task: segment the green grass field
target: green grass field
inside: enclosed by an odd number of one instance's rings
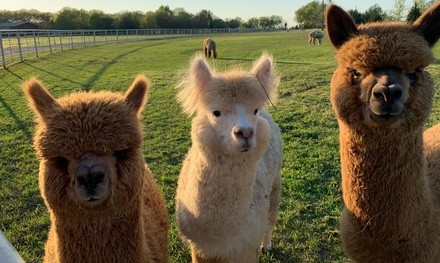
[[[96,90],[105,89],[124,92],[136,75],[142,73],[149,77],[153,85],[148,103],[142,115],[142,122],[145,128],[143,150],[146,161],[155,175],[167,202],[171,225],[169,234],[171,262],[190,262],[189,254],[177,234],[174,215],[175,203],[175,189],[181,163],[189,146],[190,119],[181,113],[175,99],[175,86],[179,79],[179,73],[188,66],[189,58],[201,48],[203,36],[198,37],[145,41],[89,47],[61,52],[12,65],[6,69],[0,69],[0,228],[27,262],[40,262],[49,224],[49,217],[38,188],[38,161],[33,150],[32,141],[34,130],[33,115],[28,107],[20,87],[21,83],[31,76],[38,76],[56,97],[80,90]],[[264,50],[274,55],[277,70],[281,77],[278,104],[269,109],[282,130],[284,145],[284,163],[282,171],[282,201],[273,239],[274,250],[262,256],[260,262],[347,262],[341,249],[338,228],[342,202],[340,185],[338,128],[329,100],[329,85],[332,73],[335,68],[334,51],[325,38],[322,46],[307,46],[306,31],[220,35],[212,36],[218,44],[219,59],[209,61],[219,71],[238,65],[248,69]],[[438,60],[428,68],[440,89],[440,44],[434,50]],[[440,121],[440,92],[437,92],[433,112],[426,127]]]

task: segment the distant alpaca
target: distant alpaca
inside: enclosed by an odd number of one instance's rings
[[[343,197],[345,206],[341,221],[341,234],[344,248],[349,257],[358,262],[440,262],[440,124],[427,131],[423,141],[423,128],[431,110],[434,91],[434,85],[429,74],[424,68],[434,61],[431,49],[440,37],[440,2],[437,2],[411,25],[404,23],[372,23],[357,27],[351,17],[339,7],[332,5],[327,9],[326,20],[329,40],[337,50],[338,67],[334,73],[331,83],[331,101],[338,120],[340,132],[340,149]]]
[[[178,182],[176,212],[178,226],[182,237],[191,248],[193,262],[257,262],[260,247],[265,250],[271,249],[271,240],[272,228],[275,223],[280,199],[282,152],[281,134],[273,119],[263,107],[265,103],[275,100],[278,80],[274,72],[272,58],[263,54],[250,71],[233,70],[220,74],[213,72],[203,57],[199,55],[192,60],[188,74],[180,84],[181,90],[178,95],[178,99],[184,111],[190,115],[196,112],[191,129],[192,145],[183,164]]]
[[[324,37],[324,33],[320,31],[313,31],[309,33],[308,44],[311,45],[311,43],[316,44],[317,41],[318,45],[321,45],[323,37]]]
[[[144,162],[141,149],[142,139],[142,130],[138,118],[145,102],[148,89],[148,83],[145,77],[139,75],[124,95],[110,92],[86,93],[77,93],[55,100],[50,94],[36,79],[32,79],[24,84],[24,90],[31,106],[37,117],[37,129],[33,144],[40,159],[39,185],[42,196],[50,213],[51,225],[45,249],[44,263],[147,262],[168,262],[167,238],[168,218],[164,200],[158,189],[150,171]]]
[[[211,57],[211,55],[215,58],[217,58],[216,44],[215,41],[209,38],[205,38],[207,39],[204,39],[203,44],[204,49],[205,57]]]

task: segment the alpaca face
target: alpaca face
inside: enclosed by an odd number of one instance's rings
[[[425,121],[429,114],[433,97],[433,84],[428,72],[424,68],[434,61],[430,47],[437,41],[440,33],[435,29],[439,23],[436,15],[422,17],[411,26],[406,24],[390,23],[374,23],[363,25],[358,28],[348,14],[337,6],[331,6],[327,11],[328,36],[333,45],[337,50],[338,67],[332,78],[331,85],[331,95],[333,107],[340,120],[353,125],[363,125],[383,127],[392,127],[403,126],[407,128],[416,126]]]
[[[216,105],[211,105],[206,113],[205,113],[214,134],[209,137],[217,141],[223,153],[231,154],[251,152],[257,145],[257,138],[261,138],[261,135],[266,136],[266,134],[260,134],[258,127],[258,122],[265,121],[258,116],[258,110],[263,105],[257,105],[238,103],[227,107]]]
[[[112,92],[84,93],[75,93],[57,100],[36,80],[31,80],[23,85],[31,106],[37,115],[38,128],[34,140],[34,145],[41,160],[40,171],[40,186],[44,197],[51,207],[56,207],[60,208],[67,205],[86,208],[113,203],[119,203],[118,199],[129,200],[141,183],[142,172],[138,167],[144,167],[143,159],[140,155],[141,135],[141,130],[137,116],[146,100],[147,84],[146,79],[138,77],[124,96]],[[123,192],[129,196],[118,196],[117,191]]]
[[[199,55],[192,61],[187,77],[178,85],[182,88],[178,95],[178,99],[181,103],[184,111],[191,114],[197,111],[197,115],[193,121],[192,135],[194,140],[200,142],[204,147],[208,146],[213,151],[219,151],[225,154],[236,154],[251,153],[257,148],[266,148],[269,135],[269,127],[266,121],[258,115],[258,111],[269,101],[274,101],[276,97],[275,91],[278,81],[272,67],[272,59],[265,54],[255,63],[251,71],[232,70],[218,75],[209,67],[205,58]]]

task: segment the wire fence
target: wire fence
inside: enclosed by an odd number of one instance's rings
[[[0,41],[1,65],[4,68],[16,62],[22,62],[27,58],[33,58],[38,57],[43,54],[49,54],[75,48],[114,43],[155,39],[162,39],[174,37],[195,36],[199,35],[220,34],[236,33],[259,32],[264,30],[258,29],[237,28],[235,29],[139,29],[117,30],[0,30]]]

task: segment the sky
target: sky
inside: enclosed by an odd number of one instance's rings
[[[301,7],[312,1],[312,0],[242,0],[218,0],[214,1],[204,0],[130,0],[123,1],[119,0],[86,0],[0,0],[0,9],[6,10],[35,9],[44,12],[49,12],[54,13],[65,7],[88,10],[101,10],[107,13],[112,14],[124,11],[139,11],[144,12],[151,11],[155,11],[162,5],[169,6],[171,10],[179,7],[184,8],[188,13],[196,14],[202,10],[210,10],[212,14],[224,20],[239,17],[246,22],[249,18],[275,15],[279,15],[291,26],[296,24],[294,17],[294,12]],[[370,7],[377,3],[385,12],[393,9],[395,0],[333,0],[333,3],[339,5],[345,10],[352,9],[356,9],[360,12],[364,12]],[[407,7],[412,4],[412,0],[406,0]]]

